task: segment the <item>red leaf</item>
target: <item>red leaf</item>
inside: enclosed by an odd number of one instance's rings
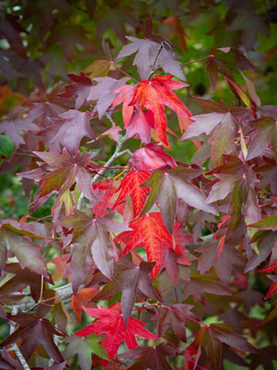
[[[151,170],[159,168],[168,165],[172,167],[176,167],[177,165],[175,161],[172,156],[168,155],[164,150],[162,145],[157,143],[150,143],[139,149],[134,152],[129,162],[133,165],[133,168],[140,171],[147,170]]]
[[[164,111],[165,105],[169,108],[175,111],[179,116],[190,117],[191,113],[183,103],[179,99],[176,94],[174,94],[172,90],[179,89],[187,86],[187,84],[172,80],[173,75],[169,76],[155,77],[150,81],[146,80],[141,81],[136,88],[133,98],[129,105],[133,105],[140,101],[140,110],[147,108],[153,112],[155,121],[155,131],[160,139],[165,145],[169,145],[166,137],[167,119]]]
[[[121,184],[117,190],[120,193],[113,207],[113,209],[130,194],[133,204],[134,218],[136,218],[140,213],[145,203],[147,193],[150,189],[143,187],[139,186],[144,183],[149,177],[151,175],[147,172],[141,171],[130,171],[125,177],[122,181]]]
[[[133,229],[132,233],[123,253],[125,254],[129,251],[135,248],[140,244],[143,243],[145,247],[146,252],[149,262],[157,262],[152,272],[152,277],[154,278],[160,270],[162,261],[163,251],[163,243],[168,243],[173,249],[173,243],[172,238],[165,226],[162,220],[160,213],[156,212],[152,212],[145,215],[130,223],[129,227]]]
[[[84,311],[91,316],[99,319],[99,321],[93,323],[76,333],[77,336],[86,336],[92,333],[101,334],[107,334],[104,344],[106,350],[111,359],[114,358],[120,345],[123,340],[125,341],[129,349],[134,349],[137,345],[135,335],[137,335],[147,339],[156,339],[155,335],[154,335],[144,328],[146,324],[132,317],[131,316],[127,324],[125,328],[122,312],[120,312],[120,304],[118,303],[108,308],[100,306],[100,309],[94,309],[84,308]]]

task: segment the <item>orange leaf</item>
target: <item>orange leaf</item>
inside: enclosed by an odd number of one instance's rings
[[[95,296],[98,292],[96,288],[85,288],[83,289],[78,291],[76,295],[72,295],[72,301],[71,299],[70,309],[73,309],[74,313],[75,316],[79,324],[80,324],[82,317],[82,306],[90,308],[94,308],[98,306],[93,302],[89,303],[86,303]]]

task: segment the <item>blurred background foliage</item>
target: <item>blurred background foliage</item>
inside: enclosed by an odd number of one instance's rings
[[[228,105],[235,99],[225,81],[221,76],[215,90],[211,92],[205,60],[190,64],[211,54],[211,48],[238,47],[257,68],[246,75],[254,84],[263,105],[277,104],[277,84],[277,0],[133,0],[34,0],[1,0],[0,5],[0,122],[24,118],[24,115],[33,104],[47,103],[43,118],[64,111],[62,104],[51,92],[55,86],[54,92],[62,92],[62,85],[69,83],[67,73],[79,73],[97,59],[108,59],[102,47],[103,42],[109,45],[112,56],[120,68],[138,78],[136,68],[132,66],[133,56],[123,60],[116,60],[117,53],[128,41],[125,36],[144,38],[140,25],[152,14],[154,26],[154,33],[162,35],[179,48],[174,49],[183,63],[188,63],[183,68],[190,87],[177,93],[194,115],[202,112],[201,107],[191,98],[195,96],[217,100],[223,99]],[[20,218],[25,215],[28,204],[19,178],[14,175],[22,169],[21,158],[18,158],[18,166],[14,167],[12,172],[8,172],[9,166],[0,166],[0,218]],[[178,137],[169,134],[172,153],[176,160],[181,160],[188,163],[195,150],[195,146],[191,142],[179,143],[181,134],[176,116],[169,113],[169,126]],[[108,156],[114,151],[109,138],[102,138],[100,156]],[[99,134],[110,126],[110,122],[105,118],[92,129]],[[122,73],[115,68],[110,68],[109,75],[115,78],[122,78]],[[50,207],[46,204],[36,217],[42,217],[50,213]],[[132,150],[137,148],[138,142],[132,138],[127,145]],[[236,75],[236,81],[244,86],[243,76]],[[120,123],[122,119],[119,113],[116,118]]]

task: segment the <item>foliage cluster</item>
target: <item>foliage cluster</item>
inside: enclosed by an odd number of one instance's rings
[[[131,5],[129,1],[10,1],[3,2],[0,21],[0,68],[2,72],[0,140],[1,171],[0,269],[1,369],[106,369],[155,370],[273,369],[277,354],[275,327],[276,323],[277,263],[276,251],[277,223],[276,200],[277,118],[276,93],[269,90],[276,77],[274,70],[276,55],[276,3],[249,1],[138,1]]]

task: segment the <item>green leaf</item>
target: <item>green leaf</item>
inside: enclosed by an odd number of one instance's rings
[[[69,343],[69,344],[63,353],[64,358],[68,360],[78,353],[78,362],[82,370],[87,370],[91,369],[92,363],[92,353],[96,354],[99,357],[106,360],[110,360],[110,359],[105,350],[102,346],[98,343],[101,337],[94,334],[92,334],[85,337],[81,337],[73,335],[64,339],[65,342]]]
[[[12,154],[14,150],[14,144],[10,137],[4,135],[0,135],[0,153],[8,159]]]

